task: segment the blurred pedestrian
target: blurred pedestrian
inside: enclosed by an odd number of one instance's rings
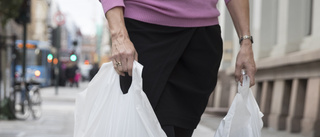
[[[76,72],[74,79],[74,84],[76,84],[76,87],[79,87],[79,81],[81,77],[81,74],[79,69],[77,69]]]
[[[89,73],[90,77],[89,81],[90,79],[90,82],[99,70],[99,66],[98,63],[94,63],[93,67],[92,68]]]
[[[67,67],[65,63],[63,62],[61,62],[61,64],[59,72],[59,85],[62,86],[66,86],[66,71]]]
[[[71,66],[68,66],[66,70],[66,77],[68,81],[70,87],[73,87],[74,83],[74,79],[76,74],[76,70],[78,69],[77,64],[71,64]]]
[[[217,75],[222,57],[223,45],[221,37],[221,32],[218,20],[219,12],[216,6],[218,0],[100,0],[102,4],[110,28],[112,45],[112,60],[115,70],[122,76],[126,73],[131,76],[133,64],[133,60],[138,60],[144,67],[142,76],[143,78],[143,89],[148,97],[151,104],[163,129],[169,137],[191,137],[195,128],[196,128],[206,107],[209,96],[212,92],[217,82]],[[236,80],[242,82],[241,70],[244,69],[251,79],[251,86],[254,85],[254,76],[256,71],[252,47],[253,40],[249,28],[249,0],[225,0],[226,5],[233,20],[234,25],[238,35],[240,44],[240,50],[237,56],[235,72]],[[131,77],[120,77],[120,83],[122,87],[130,87]]]

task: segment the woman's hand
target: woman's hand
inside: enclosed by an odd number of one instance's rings
[[[242,71],[243,69],[248,76],[249,76],[250,80],[250,87],[254,85],[255,85],[255,79],[256,67],[253,54],[252,48],[252,44],[250,40],[247,39],[242,42],[241,47],[236,59],[235,75],[236,81],[240,81],[242,84],[243,80],[243,76]]]
[[[124,76],[126,71],[131,77],[132,73],[133,63],[134,60],[138,60],[138,55],[135,49],[133,44],[130,39],[127,31],[125,26],[123,14],[123,7],[117,7],[110,9],[106,14],[106,16],[109,24],[109,28],[111,35],[111,39],[112,45],[111,50],[112,48],[112,55],[111,59],[113,63],[114,67],[118,74]]]
[[[128,36],[129,35],[124,35],[120,34],[118,35],[114,35],[111,40],[112,40],[112,56],[111,58],[115,69],[118,73],[118,74],[123,76],[125,75],[124,72],[128,72],[128,73],[131,77],[132,73],[133,63],[134,60],[138,60],[138,55],[135,49],[133,44],[130,40]]]

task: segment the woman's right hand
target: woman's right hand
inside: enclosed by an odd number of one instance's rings
[[[112,55],[111,59],[113,63],[115,69],[118,73],[118,74],[123,76],[125,75],[124,72],[128,72],[128,73],[131,77],[132,73],[133,63],[134,60],[138,60],[138,55],[135,49],[133,44],[130,40],[128,35],[119,34],[119,35],[112,36],[111,41],[112,39]]]
[[[118,74],[124,76],[126,71],[131,77],[132,73],[133,63],[134,60],[138,60],[138,55],[135,49],[133,44],[130,39],[126,28],[125,26],[123,14],[123,7],[117,7],[110,9],[106,14],[106,16],[109,24],[109,28],[111,35],[112,48],[111,46],[112,54],[111,59],[113,63],[114,67]]]

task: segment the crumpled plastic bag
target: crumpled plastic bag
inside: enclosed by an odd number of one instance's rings
[[[263,122],[262,119],[263,115],[259,108],[259,107],[254,97],[250,88],[249,89],[250,84],[250,80],[248,76],[244,75],[243,79],[243,83],[242,87],[239,82],[238,85],[238,92],[235,97],[229,109],[227,114],[223,119],[220,124],[214,136],[215,137],[261,137],[261,130],[263,126]]]
[[[120,87],[119,76],[114,69],[112,62],[103,64],[100,70],[92,80],[84,91],[79,93],[76,98],[75,117],[74,137],[166,137],[165,133],[162,129],[152,108],[147,97],[142,89],[142,79],[141,75],[143,66],[134,60],[131,86],[126,94],[123,94]]]

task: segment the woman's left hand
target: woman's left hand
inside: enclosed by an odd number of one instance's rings
[[[255,85],[255,76],[254,78],[256,71],[256,67],[253,54],[252,45],[251,41],[247,39],[242,42],[240,50],[237,56],[236,63],[235,71],[235,75],[236,81],[240,81],[242,83],[243,80],[242,69],[246,71],[244,72],[249,76],[250,80],[250,87],[254,85]]]

